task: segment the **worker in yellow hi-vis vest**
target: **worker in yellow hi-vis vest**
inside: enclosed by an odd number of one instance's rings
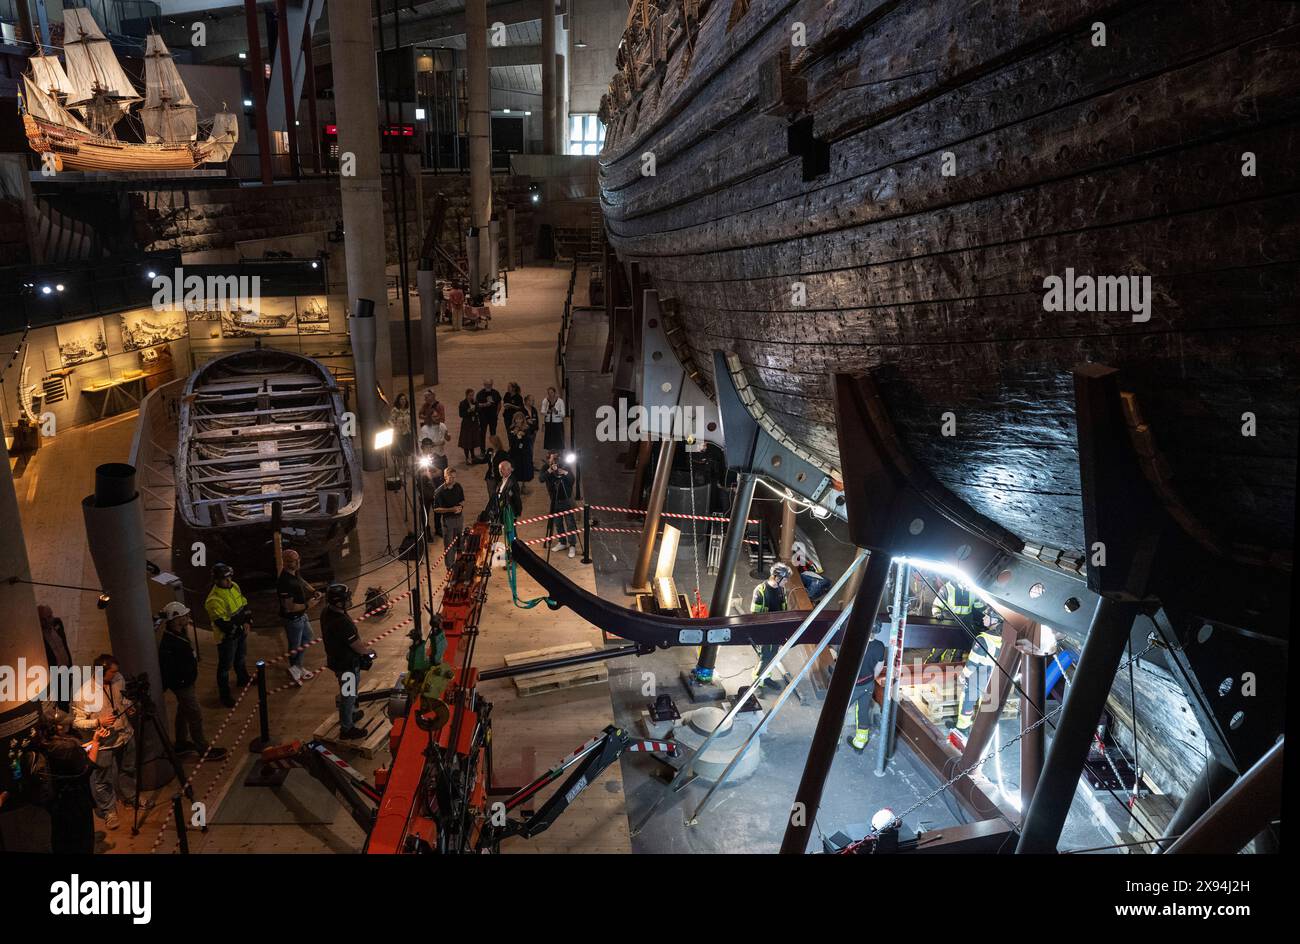
[[[751,612],[756,613],[778,612],[785,611],[788,605],[786,590],[787,583],[792,573],[791,568],[780,560],[771,565],[769,577],[754,589],[751,604]],[[779,648],[779,644],[768,644],[756,647],[759,658],[754,670],[755,681],[768,663],[774,659]],[[763,682],[765,687],[780,689],[780,683],[770,677]]]
[[[938,619],[955,620],[965,624],[968,629],[973,632],[982,625],[982,618],[986,607],[982,599],[967,585],[955,580],[949,580],[940,587],[937,595],[931,605],[932,617]],[[931,649],[926,656],[925,662],[948,662],[955,661],[961,650],[945,649]]]
[[[969,653],[962,671],[965,688],[955,728],[964,738],[972,726],[978,702],[995,670],[1002,641],[1001,617],[991,608],[982,607],[984,628],[977,636]]]

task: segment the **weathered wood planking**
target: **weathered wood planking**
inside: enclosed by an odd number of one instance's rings
[[[1024,539],[1077,551],[1082,538],[1070,368],[1086,360],[1124,368],[1126,387],[1137,394],[1180,494],[1198,517],[1227,542],[1289,548],[1293,529],[1300,367],[1297,139],[1300,135],[1300,10],[1266,3],[1129,3],[1047,0],[1030,8],[987,2],[786,3],[757,1],[728,33],[729,3],[708,8],[688,67],[679,44],[660,87],[616,133],[602,156],[602,196],[611,242],[675,307],[696,362],[708,374],[714,347],[736,352],[771,417],[834,469],[839,457],[826,376],[834,369],[874,373],[907,448],[960,498]],[[1149,275],[1153,294],[1150,320],[1134,322],[1129,312],[1047,312],[1042,280],[1069,267],[1083,275]],[[829,149],[829,170],[811,181],[786,132],[790,125],[758,76],[785,51],[795,22],[808,24],[809,48],[794,51],[793,73],[805,83],[814,137]],[[958,416],[958,436],[940,437],[941,413]],[[1240,435],[1245,412],[1256,415],[1257,436]],[[1096,21],[1107,24],[1106,46],[1091,43]],[[939,172],[946,151],[958,160],[954,177]],[[791,283],[806,287],[806,305],[792,305]],[[1242,176],[1244,153],[1256,155],[1256,175]],[[655,155],[655,176],[641,174],[644,153]]]

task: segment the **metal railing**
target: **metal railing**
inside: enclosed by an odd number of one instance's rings
[[[171,561],[173,520],[176,494],[175,463],[178,442],[180,407],[187,378],[181,377],[161,385],[152,391],[141,401],[128,461],[136,470],[136,482],[142,496],[148,557],[164,570],[169,569]]]
[[[555,362],[557,384],[566,405],[566,416],[569,420],[568,444],[570,449],[574,448],[573,427],[573,407],[571,402],[567,364],[567,357],[570,333],[572,326],[573,300],[578,270],[578,262],[576,258],[572,263],[569,282],[563,309],[561,324],[558,334]]]

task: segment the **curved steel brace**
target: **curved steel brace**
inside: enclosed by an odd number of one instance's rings
[[[604,599],[577,585],[517,539],[512,545],[511,552],[517,565],[539,583],[556,606],[566,606],[583,619],[607,633],[646,646],[665,648],[676,646],[697,646],[707,642],[716,645],[779,645],[791,637],[807,616],[807,610],[692,619],[643,613]],[[946,648],[959,646],[967,637],[960,627],[913,617],[908,621],[908,645],[917,648]],[[800,642],[816,644],[838,616],[838,611],[828,609],[817,615],[800,636]]]

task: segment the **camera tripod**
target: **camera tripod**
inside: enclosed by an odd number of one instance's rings
[[[133,724],[136,755],[136,780],[131,835],[136,836],[140,832],[141,794],[140,778],[144,767],[144,729],[146,724],[151,725],[159,740],[186,797],[193,801],[193,787],[187,782],[184,770],[172,743],[157,715],[156,707],[150,693],[150,682],[146,673],[126,678],[125,693],[135,707],[136,715]]]

